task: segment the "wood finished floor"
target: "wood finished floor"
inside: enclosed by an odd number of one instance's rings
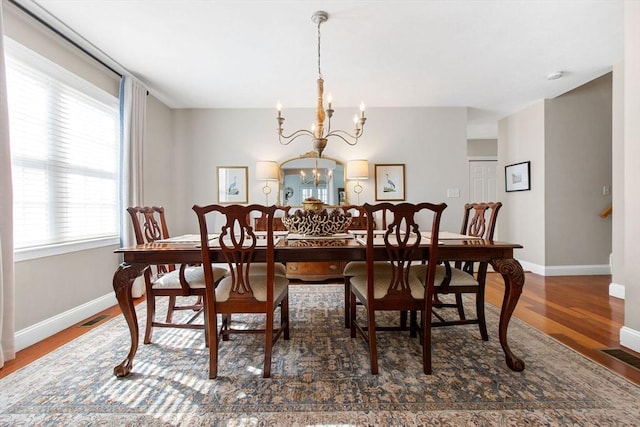
[[[527,273],[523,293],[513,315],[539,330],[633,382],[640,385],[640,370],[602,352],[601,349],[620,348],[618,342],[620,329],[623,325],[624,311],[624,301],[608,296],[609,276],[580,276],[546,277]],[[0,378],[4,377],[73,339],[96,327],[120,313],[118,307],[112,307],[49,338],[18,352],[16,359],[6,362],[4,367],[0,370]],[[487,302],[499,307],[502,302],[504,287],[501,277],[495,273],[489,273],[488,278],[486,297]],[[107,317],[89,326],[81,326],[86,322],[101,315],[107,315]],[[489,331],[491,340],[498,340],[495,331]],[[640,358],[640,354],[624,349],[624,350]],[[526,364],[527,355],[517,355],[524,359]]]

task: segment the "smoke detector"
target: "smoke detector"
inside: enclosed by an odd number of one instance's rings
[[[563,72],[561,71],[557,71],[551,73],[546,76],[547,80],[555,80],[560,78],[563,76]]]

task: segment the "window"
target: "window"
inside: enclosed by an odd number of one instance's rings
[[[31,51],[6,38],[7,82],[14,196],[14,245],[17,250],[73,243],[117,238],[119,232],[118,201],[119,159],[119,124],[118,99]]]
[[[329,194],[328,190],[326,186],[321,184],[317,187],[310,185],[301,185],[300,189],[302,200],[311,197],[316,198],[322,201],[327,204],[329,203]]]

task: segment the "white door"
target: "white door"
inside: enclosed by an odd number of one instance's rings
[[[497,197],[497,182],[496,173],[497,161],[493,160],[484,160],[480,161],[474,160],[469,160],[469,178],[470,182],[469,189],[469,202],[495,202]]]

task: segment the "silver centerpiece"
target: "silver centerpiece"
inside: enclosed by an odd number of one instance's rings
[[[352,222],[352,216],[348,213],[343,213],[340,209],[336,209],[329,212],[325,209],[320,210],[298,210],[292,215],[287,215],[282,218],[282,222],[289,232],[299,234],[314,236],[328,236],[339,233],[344,233]]]

